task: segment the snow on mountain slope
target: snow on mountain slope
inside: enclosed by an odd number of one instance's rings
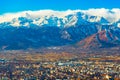
[[[101,8],[103,9],[97,9],[81,10],[77,10],[57,11],[50,10],[30,11],[26,11],[15,13],[9,13],[1,15],[0,16],[0,49],[13,49],[11,50],[18,49],[38,48],[44,47],[59,46],[69,45],[74,44],[80,41],[83,41],[77,46],[83,46],[83,48],[95,47],[101,45],[99,46],[104,45],[102,46],[108,45],[112,46],[112,44],[119,45],[120,45],[120,9],[110,9],[112,10]],[[7,46],[6,47],[6,48],[3,47]]]
[[[9,13],[1,15],[0,16],[0,24],[7,23],[12,26],[14,27],[25,26],[30,27],[28,26],[35,24],[33,25],[42,26],[50,26],[67,27],[74,26],[82,24],[83,26],[83,24],[87,24],[89,22],[97,22],[101,24],[116,24],[119,28],[119,24],[118,23],[120,19],[120,9],[110,9],[112,10],[102,8],[101,9],[97,9],[81,10],[73,10],[61,11],[47,10],[31,11],[26,11],[14,13]]]

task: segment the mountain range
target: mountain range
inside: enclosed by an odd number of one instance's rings
[[[69,46],[78,47],[81,49],[95,49],[95,50],[103,48],[110,49],[116,47],[114,48],[119,48],[120,46],[120,9],[107,9],[101,8],[103,9],[97,9],[81,10],[77,10],[57,11],[50,10],[30,11],[26,11],[14,13],[9,13],[1,15],[0,16],[0,49],[3,50],[11,50],[28,49],[45,48],[57,46]]]

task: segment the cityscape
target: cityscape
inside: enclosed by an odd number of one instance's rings
[[[59,53],[39,54],[37,52],[36,56],[33,56],[33,54],[26,54],[28,53],[20,54],[19,52],[19,54],[15,56],[16,55],[12,53],[8,56],[12,58],[11,59],[6,56],[5,56],[3,60],[1,57],[0,62],[0,80],[120,80],[120,55],[112,56],[107,56],[89,55],[80,55],[84,58],[81,58],[75,54],[63,53]],[[16,56],[20,56],[16,58],[15,58]],[[0,56],[0,57],[4,55],[4,54]]]
[[[120,80],[120,1],[118,0],[68,0],[11,0],[1,0],[0,3],[0,80]]]

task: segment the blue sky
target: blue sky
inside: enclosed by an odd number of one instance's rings
[[[16,12],[28,10],[40,10],[47,9],[58,10],[62,10],[73,9],[71,10],[78,9],[83,9],[81,10],[92,8],[105,8],[109,9],[114,8],[120,8],[120,0],[0,0],[0,14],[2,14],[10,12]]]

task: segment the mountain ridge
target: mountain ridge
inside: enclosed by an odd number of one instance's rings
[[[4,23],[8,23],[7,26],[8,24],[14,27],[24,26],[28,27],[32,25],[41,26],[50,26],[65,27],[69,27],[83,24],[87,24],[89,22],[94,22],[102,24],[115,25],[119,27],[120,18],[119,13],[120,13],[120,9],[110,9],[112,10],[102,8],[101,9],[97,9],[81,10],[74,10],[60,11],[48,10],[32,11],[26,11],[15,13],[8,13],[0,16],[0,24]]]
[[[120,11],[120,9],[111,9],[113,10],[106,9],[102,8],[104,9],[100,9],[80,10],[72,10],[64,11],[58,12],[60,11],[54,11],[50,10],[33,12],[30,11],[17,13],[15,14],[7,14],[0,16],[0,49],[3,50],[13,50],[26,49],[33,48],[33,49],[45,47],[66,46],[67,44],[69,48],[70,45],[75,45],[82,49],[82,48],[87,49],[89,49],[94,48],[92,49],[106,48],[115,47],[113,46],[119,47],[120,43],[120,29],[118,25],[120,21],[118,13],[116,13]],[[113,18],[115,16],[118,18]],[[100,12],[99,14],[97,13]],[[9,21],[4,21],[7,20]],[[8,16],[8,20],[7,18]]]

